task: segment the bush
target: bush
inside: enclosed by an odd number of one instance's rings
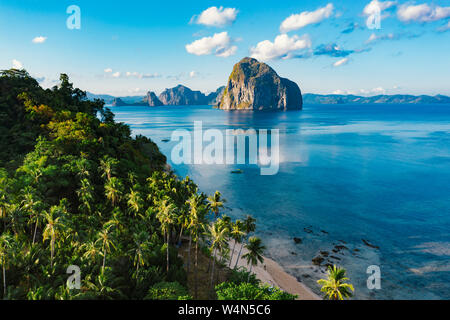
[[[249,283],[244,283],[236,284],[228,282],[223,282],[225,283],[220,284],[215,287],[218,300],[294,300],[297,296],[287,293],[275,287],[270,287],[266,285],[261,286]]]
[[[255,274],[249,272],[246,268],[242,267],[237,268],[239,269],[235,269],[231,270],[231,273],[228,279],[228,282],[238,285],[242,283],[249,283],[255,285],[259,285],[260,281],[257,279]]]
[[[177,282],[160,282],[155,285],[149,289],[149,292],[145,299],[150,300],[186,300],[190,298],[188,295],[187,289]]]

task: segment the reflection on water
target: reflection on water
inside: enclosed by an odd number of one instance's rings
[[[143,134],[153,139],[170,160],[170,154],[175,142],[163,142],[176,129],[193,129],[194,121],[202,121],[204,129],[273,129],[280,129],[280,167],[277,175],[261,177],[258,165],[178,165],[173,167],[178,174],[191,176],[204,192],[211,193],[219,189],[227,200],[228,213],[236,219],[248,213],[258,218],[258,232],[268,248],[268,254],[299,279],[317,291],[315,280],[323,275],[323,269],[312,265],[311,260],[322,252],[325,260],[345,267],[355,287],[357,298],[450,298],[450,261],[449,257],[450,219],[450,105],[395,105],[333,106],[306,106],[303,111],[274,112],[226,112],[205,107],[112,107],[117,120],[130,124],[134,134]],[[381,290],[369,291],[366,286],[366,267],[376,264],[381,267]],[[233,169],[242,168],[243,174],[229,174]],[[294,244],[293,237],[302,238],[302,244]],[[379,248],[368,246],[362,239]]]

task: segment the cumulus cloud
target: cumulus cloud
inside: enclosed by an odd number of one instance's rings
[[[308,35],[303,35],[301,38],[296,35],[290,37],[286,34],[282,34],[277,36],[273,42],[266,40],[258,43],[255,47],[250,49],[251,57],[263,61],[273,60],[280,59],[288,59],[292,58],[297,57],[296,52],[297,51],[311,47],[311,41]]]
[[[19,61],[15,59],[13,59],[12,62],[12,67],[15,69],[23,69],[23,64]]]
[[[334,57],[344,57],[350,55],[350,54],[356,52],[353,50],[345,50],[341,48],[336,44],[334,43],[330,43],[332,44],[323,44],[318,46],[314,51],[314,55],[326,55]]]
[[[112,74],[112,77],[117,78],[118,78],[122,75],[121,74],[120,72],[116,72]]]
[[[105,71],[103,72],[108,73],[112,73],[113,70],[111,68],[107,68],[103,70]]]
[[[220,33],[216,33],[211,37],[204,37],[186,45],[185,47],[188,53],[200,56],[201,55],[207,55],[214,54],[219,57],[227,57],[236,53],[237,47],[233,45],[233,41],[230,37],[227,32],[222,32]]]
[[[342,66],[347,64],[349,60],[349,58],[345,58],[341,59],[337,61],[332,65],[335,67],[337,67]]]
[[[46,41],[47,37],[41,36],[37,36],[39,37],[36,37],[31,41],[36,44],[44,43]]]
[[[310,24],[315,24],[320,22],[325,19],[330,17],[332,13],[334,8],[332,2],[323,7],[318,9],[314,11],[305,11],[298,14],[293,14],[287,18],[283,21],[280,27],[280,32],[285,33],[293,30],[297,30],[306,26]]]
[[[189,73],[189,77],[192,78],[196,77],[198,74],[196,71],[192,71]]]
[[[214,6],[203,11],[198,17],[194,16],[191,21],[193,21],[198,24],[206,25],[207,26],[222,27],[233,23],[236,19],[237,14],[238,10],[234,8],[223,8],[222,6],[218,8]]]
[[[450,7],[443,7],[432,5],[425,4],[415,5],[404,5],[400,6],[397,12],[398,19],[404,22],[416,21],[417,22],[430,22],[448,18],[450,15]]]

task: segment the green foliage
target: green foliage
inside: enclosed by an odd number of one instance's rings
[[[284,292],[278,288],[272,287],[267,286],[269,285],[261,285],[243,282],[239,284],[237,284],[230,282],[225,282],[220,284],[215,287],[217,296],[219,300],[293,300],[297,297],[288,293]]]
[[[329,266],[327,274],[327,279],[321,279],[316,282],[322,286],[321,291],[325,293],[325,298],[332,300],[343,300],[346,298],[350,298],[354,289],[351,284],[346,283],[349,279],[345,276],[346,270],[342,268],[336,267],[334,264],[333,267]]]
[[[243,267],[239,267],[241,268],[231,270],[231,273],[228,279],[228,282],[238,285],[242,283],[249,283],[253,285],[259,285],[260,281],[256,278],[256,275],[247,270]]]
[[[186,300],[190,299],[187,292],[186,288],[177,282],[161,282],[156,284],[150,288],[148,294],[144,299],[153,300]]]

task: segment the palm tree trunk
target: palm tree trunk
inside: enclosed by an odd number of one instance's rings
[[[250,264],[250,268],[248,276],[248,281],[247,279],[248,283],[250,281],[250,277],[252,269],[253,264]]]
[[[230,258],[229,265],[228,267],[230,268],[232,261],[233,255],[234,257],[234,252],[236,244],[236,240],[234,240],[234,242],[232,252]]]
[[[37,231],[38,221],[37,219],[35,226],[34,231],[32,244],[36,243],[35,242],[36,235]]]
[[[167,234],[167,239],[166,256],[166,269],[168,275],[169,272],[169,243],[170,231],[168,231]]]
[[[182,237],[183,229],[184,229],[182,225],[181,230],[179,236],[178,245],[181,246],[182,241]]]
[[[106,259],[106,251],[104,251],[103,258],[103,264],[102,268],[104,271]]]
[[[241,243],[241,247],[238,254],[234,268],[235,270],[236,268],[238,263],[241,253],[243,247],[243,243]]]
[[[214,249],[212,259],[212,264],[211,277],[210,284],[211,290],[213,285],[213,280],[215,265],[215,257],[216,249]]]
[[[198,292],[198,240],[196,241],[195,250],[195,270],[194,275],[195,277],[194,282],[195,282],[194,286],[195,298],[197,298]]]
[[[54,239],[52,239],[51,242],[51,267],[53,267],[53,263],[54,251]]]
[[[3,271],[3,299],[6,299],[6,278],[5,263],[3,263],[3,269],[2,267]]]
[[[191,253],[191,240],[192,238],[190,234],[189,236],[189,240],[188,255],[187,270],[188,275],[190,271],[190,267]]]

